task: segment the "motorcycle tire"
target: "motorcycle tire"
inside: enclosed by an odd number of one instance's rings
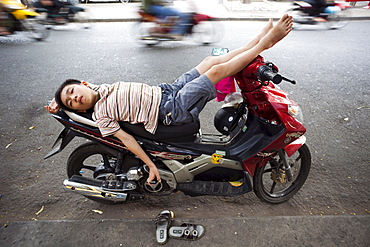
[[[104,165],[104,173],[108,173],[111,169],[112,174],[114,172],[113,163],[115,157],[111,156],[111,154],[103,149],[101,147],[98,143],[88,142],[76,148],[71,154],[68,159],[67,164],[67,172],[69,179],[74,175],[84,176],[84,177],[96,179],[98,167],[100,166],[100,170]],[[86,196],[87,198],[100,203],[107,204],[117,204],[123,202],[114,202],[99,198]]]
[[[156,45],[161,42],[161,40],[151,36],[150,31],[152,29],[157,27],[157,24],[153,22],[140,21],[134,23],[131,29],[131,34],[137,42],[141,45],[152,46]]]
[[[265,202],[276,204],[284,202],[288,200],[298,192],[305,182],[309,173],[311,165],[311,155],[309,149],[305,143],[299,150],[290,157],[286,157],[288,163],[293,174],[291,181],[287,180],[285,171],[280,161],[275,159],[276,162],[272,161],[268,162],[263,166],[256,169],[253,179],[253,189],[258,198]],[[279,173],[279,175],[275,174]]]
[[[92,27],[92,23],[90,21],[90,17],[91,19],[90,13],[86,10],[84,11],[80,11],[76,13],[70,18],[71,22],[73,22],[78,25],[79,25],[80,28],[84,29],[88,29]]]
[[[50,30],[48,29],[43,25],[39,23],[35,22],[33,22],[31,27],[29,29],[30,37],[36,40],[37,41],[42,41],[46,39],[49,35],[50,34]]]
[[[325,24],[329,29],[338,29],[342,28],[348,24],[349,22],[349,20],[348,11],[340,11],[338,12],[328,16],[327,21]]]

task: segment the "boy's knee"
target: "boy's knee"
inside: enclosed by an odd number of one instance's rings
[[[205,58],[204,58],[202,62],[205,63],[212,63],[213,62],[215,57],[213,56],[209,56]]]
[[[203,63],[207,65],[209,67],[207,68],[212,68],[212,67],[217,65],[220,64],[220,59],[216,56],[210,56],[206,57],[203,61]]]
[[[219,64],[211,67],[206,73],[207,77],[213,82],[211,83],[217,83],[217,82],[225,77],[225,66],[223,64]]]

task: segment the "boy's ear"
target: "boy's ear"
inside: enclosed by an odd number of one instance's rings
[[[90,84],[89,83],[85,81],[81,81],[81,84],[85,86],[89,87]]]

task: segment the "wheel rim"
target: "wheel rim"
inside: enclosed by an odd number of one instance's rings
[[[46,38],[47,38],[48,34],[49,36],[49,31],[51,30],[47,30],[45,26],[41,24],[37,23],[33,23],[32,28],[33,26],[33,30],[30,31],[30,36],[36,40],[42,40]]]
[[[91,23],[89,22],[88,13],[87,15],[86,11],[82,11],[78,12],[74,15],[73,20],[75,22],[82,27],[82,28],[87,29],[91,27]]]
[[[277,198],[285,196],[292,192],[295,188],[295,184],[301,170],[302,161],[302,157],[298,151],[292,156],[287,158],[287,161],[290,167],[292,174],[292,179],[288,182],[287,174],[282,165],[279,165],[280,161],[278,162],[270,162],[265,165],[262,176],[262,188],[266,195],[273,198]]]
[[[195,42],[202,44],[210,44],[218,42],[221,38],[222,28],[221,22],[220,24],[219,22],[216,29],[216,23],[213,21],[203,21],[193,27],[192,35]]]
[[[339,12],[328,16],[327,22],[325,23],[328,28],[333,29],[338,29],[343,27],[347,25],[349,21],[348,22],[347,17],[343,10]]]
[[[150,32],[151,29],[156,27],[157,26],[155,23],[151,22],[139,22],[134,24],[133,27],[133,31],[135,39],[141,44],[147,45],[149,46],[158,44],[160,41],[157,39],[151,37]]]
[[[116,160],[104,153],[90,153],[80,157],[78,161],[74,162],[72,172],[67,176],[71,177],[73,175],[78,175],[90,178],[104,178],[106,174],[114,172],[114,168]]]

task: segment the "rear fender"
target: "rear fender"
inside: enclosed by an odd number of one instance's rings
[[[294,1],[293,4],[295,6],[299,6],[301,8],[312,8],[312,5],[306,2],[302,1]]]
[[[214,18],[208,15],[196,13],[197,14],[193,14],[195,15],[193,16],[195,24],[198,24],[199,22],[206,21],[214,19]]]
[[[284,147],[284,150],[289,157],[290,157],[296,152],[297,152],[300,147],[306,142],[306,137],[304,136],[302,136],[300,137],[291,143]]]
[[[17,20],[27,19],[27,17],[34,16],[38,16],[40,15],[36,12],[31,10],[26,9],[22,9],[20,10],[16,10],[12,12],[12,13]]]
[[[342,11],[347,9],[350,8],[351,8],[351,6],[347,4],[343,3],[336,3],[335,6],[338,6]]]
[[[60,144],[54,149],[45,156],[44,159],[50,158],[52,156],[62,151],[70,142],[76,136],[75,132],[71,131],[69,128],[65,128],[59,135],[54,144],[53,145],[53,149],[56,145],[56,144],[60,142]]]

